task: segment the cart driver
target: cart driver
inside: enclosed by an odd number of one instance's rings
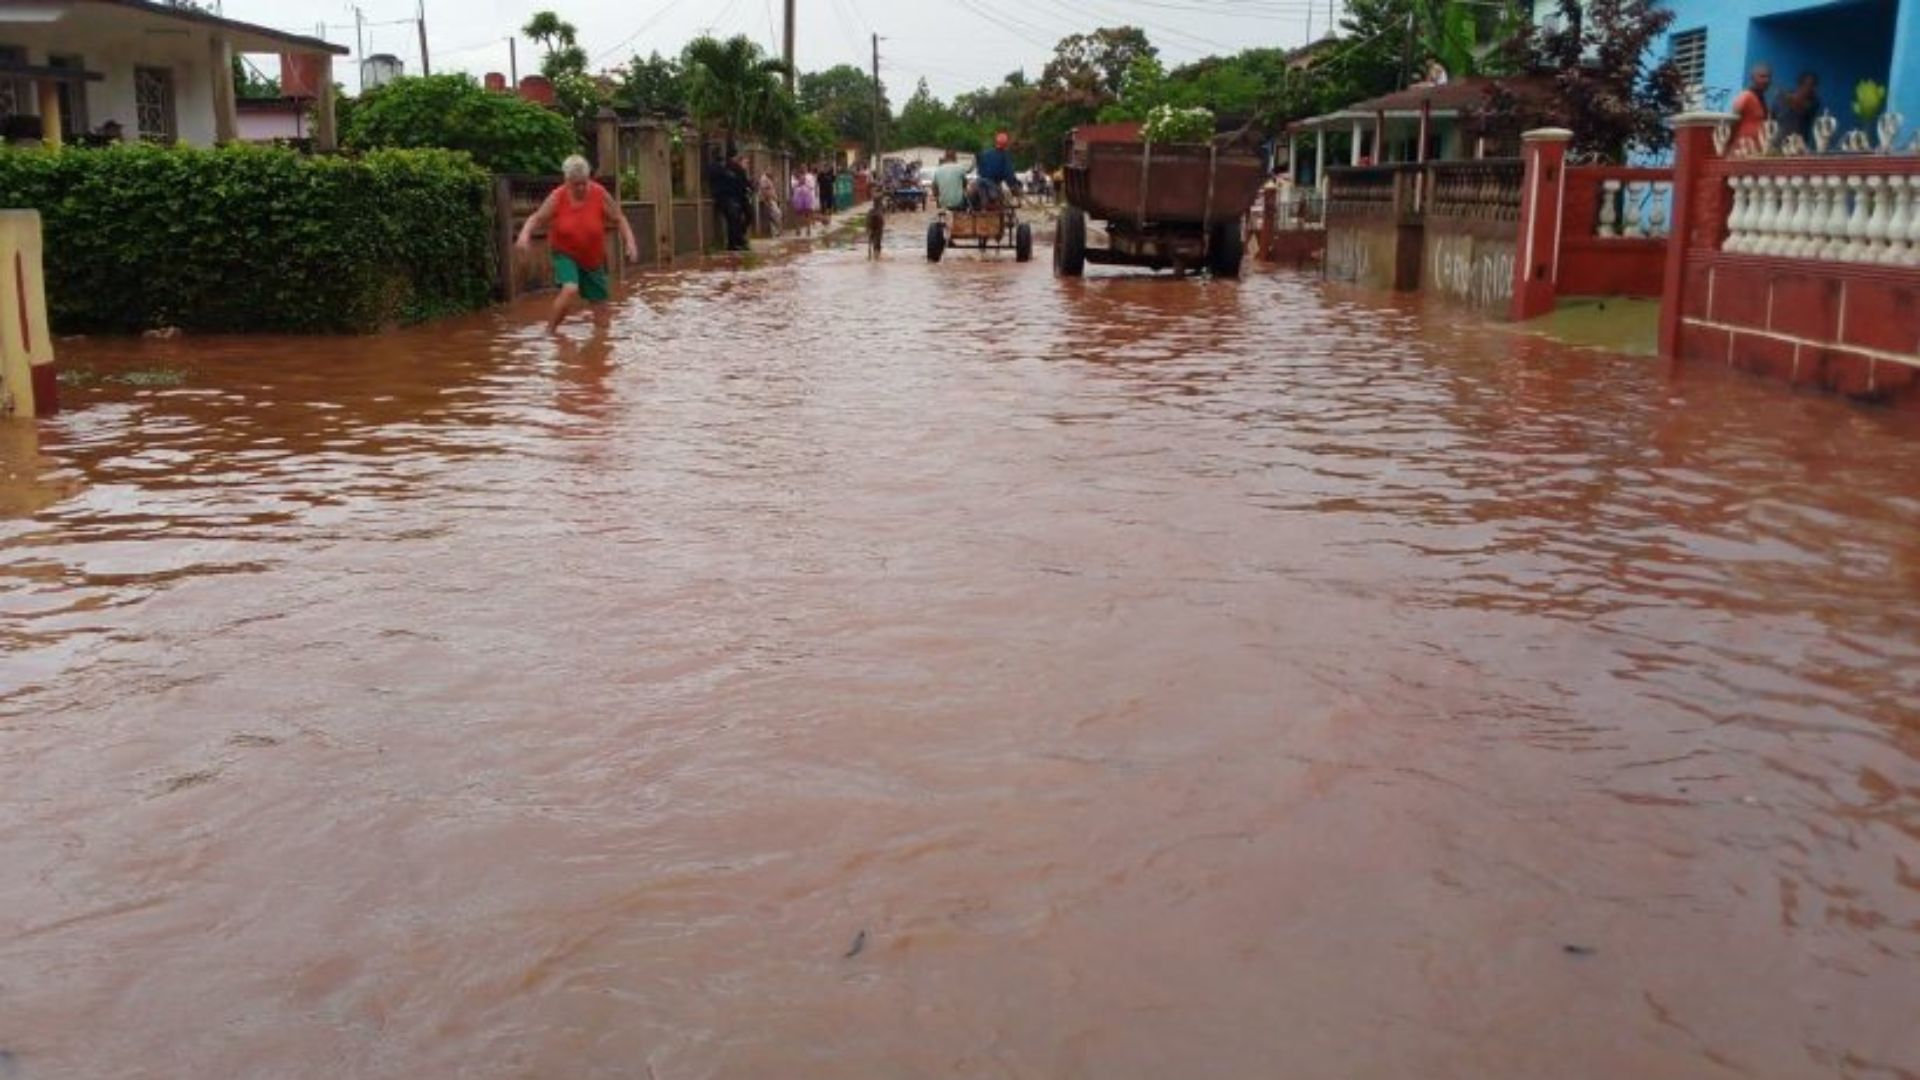
[[[981,154],[977,163],[977,178],[974,185],[973,202],[976,209],[984,209],[1001,203],[1005,199],[1008,185],[1018,182],[1008,150],[1011,138],[1005,131],[995,135],[994,148]]]

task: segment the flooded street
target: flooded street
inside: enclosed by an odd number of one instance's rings
[[[881,265],[843,248],[734,270],[647,278],[623,294],[604,335],[577,321],[559,346],[537,330],[541,302],[372,339],[66,342],[67,414],[0,435],[0,1078],[241,1077],[1916,1077],[1920,1061],[1920,426],[1913,417],[1545,340],[1283,271],[1226,283],[1106,275],[1059,283],[1044,265],[959,255],[930,267],[904,234]]]

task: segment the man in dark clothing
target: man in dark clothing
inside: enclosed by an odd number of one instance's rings
[[[830,163],[822,166],[816,176],[820,195],[820,207],[822,214],[828,218],[839,208],[836,200],[835,185],[837,177],[834,167]]]
[[[1776,99],[1772,116],[1779,121],[1783,136],[1797,134],[1811,147],[1815,144],[1815,123],[1823,108],[1818,92],[1818,76],[1811,72],[1803,72],[1795,89],[1783,92]]]
[[[755,194],[755,184],[741,156],[736,154],[727,163],[732,182],[730,189],[733,199],[729,224],[729,251],[749,251],[748,235],[752,217],[752,205]]]
[[[729,252],[746,250],[747,199],[751,190],[751,183],[737,158],[727,158],[717,153],[707,170],[707,182],[710,195],[723,223],[726,236],[726,248]]]

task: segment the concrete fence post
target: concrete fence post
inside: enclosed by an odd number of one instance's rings
[[[1718,154],[1715,144],[1715,130],[1723,123],[1731,124],[1736,119],[1727,113],[1691,112],[1674,117],[1670,122],[1674,135],[1673,212],[1668,242],[1660,314],[1658,341],[1660,356],[1671,364],[1678,362],[1680,332],[1687,296],[1690,256],[1696,240],[1706,246],[1717,246],[1724,226],[1724,199],[1713,198],[1708,187],[1707,167]]]
[[[49,415],[59,409],[52,343],[46,308],[41,219],[37,210],[0,210],[0,316],[0,417],[9,414],[27,418]]]
[[[1522,136],[1524,167],[1519,234],[1509,315],[1513,321],[1523,321],[1551,313],[1555,306],[1565,203],[1565,162],[1573,132],[1558,127],[1529,131]]]

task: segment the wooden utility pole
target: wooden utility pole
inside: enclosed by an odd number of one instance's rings
[[[784,38],[783,59],[787,67],[786,77],[787,87],[790,93],[797,93],[796,40],[796,0],[784,0]]]
[[[418,14],[417,21],[421,61],[421,73],[423,77],[431,74],[428,47],[426,22],[424,12],[424,0],[419,0],[417,10]]]
[[[873,49],[872,74],[874,85],[873,126],[873,143],[870,154],[870,168],[877,174],[882,151],[881,132],[883,105],[883,96],[880,79],[879,35],[875,32],[872,36]]]

